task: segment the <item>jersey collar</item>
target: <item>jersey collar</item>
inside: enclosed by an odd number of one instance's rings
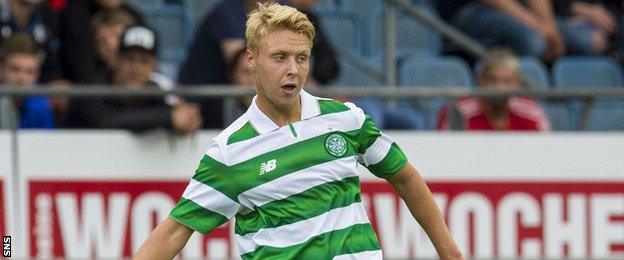
[[[249,108],[246,114],[251,123],[260,134],[264,134],[272,131],[279,128],[269,117],[260,110],[256,103],[257,95],[253,99],[252,103]],[[317,116],[320,114],[320,109],[317,101],[315,97],[308,93],[301,89],[300,94],[302,108],[301,111],[301,119],[302,121],[309,118]]]

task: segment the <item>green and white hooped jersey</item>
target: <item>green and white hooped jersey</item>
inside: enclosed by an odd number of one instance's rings
[[[280,128],[256,107],[255,99],[248,111],[213,140],[178,204],[171,212],[170,217],[178,222],[202,233],[207,233],[235,216],[235,236],[242,259],[381,259],[382,255],[378,241],[360,198],[360,185],[356,166],[359,161],[378,177],[387,178],[399,172],[406,163],[406,157],[392,139],[381,133],[371,120],[361,109],[349,103],[344,104],[333,100],[314,97],[302,90],[301,94],[302,112],[301,121]]]

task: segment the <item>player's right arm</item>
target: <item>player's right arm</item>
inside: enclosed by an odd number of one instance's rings
[[[173,259],[184,246],[194,231],[194,230],[170,218],[167,218],[157,226],[136,253],[133,259],[137,260],[144,259]]]

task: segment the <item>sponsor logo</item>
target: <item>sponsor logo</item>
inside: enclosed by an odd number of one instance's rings
[[[272,159],[268,161],[261,164],[260,167],[260,174],[258,175],[262,175],[264,174],[272,171],[276,169],[277,165],[277,163],[276,159]]]

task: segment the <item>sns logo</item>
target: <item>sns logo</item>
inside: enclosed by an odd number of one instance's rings
[[[3,257],[11,257],[11,236],[3,236],[3,241],[2,239],[3,245]]]
[[[260,169],[260,174],[258,175],[262,175],[264,174],[272,171],[276,169],[277,165],[277,163],[276,159],[271,159],[273,160],[270,160],[261,164]]]

